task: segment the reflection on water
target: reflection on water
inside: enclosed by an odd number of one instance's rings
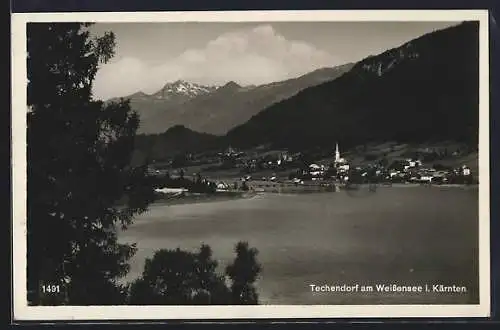
[[[263,273],[258,285],[262,302],[273,304],[412,303],[477,303],[478,189],[412,187],[408,188],[380,188],[368,198],[353,198],[344,192],[294,195],[290,194],[262,194],[253,198],[209,203],[174,205],[153,205],[149,211],[136,220],[134,225],[120,235],[121,241],[138,242],[138,251],[132,262],[128,281],[140,275],[145,259],[161,248],[197,249],[202,242],[210,245],[222,268],[234,258],[233,247],[239,241],[244,240],[260,251],[257,259],[263,264]],[[309,284],[324,284],[335,285],[347,283],[363,284],[394,283],[404,284],[433,284],[466,285],[470,291],[466,294],[422,294],[312,293]]]

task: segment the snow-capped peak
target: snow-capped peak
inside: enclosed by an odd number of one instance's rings
[[[192,97],[209,93],[215,90],[217,88],[213,86],[206,86],[182,80],[178,80],[174,82],[168,83],[160,90],[154,95],[161,98],[166,97],[173,95],[181,95],[185,96]]]

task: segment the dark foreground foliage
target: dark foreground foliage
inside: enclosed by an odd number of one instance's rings
[[[129,261],[136,251],[136,246],[118,243],[117,227],[127,228],[135,216],[145,211],[154,198],[154,181],[147,173],[147,165],[130,166],[139,119],[126,100],[105,103],[92,99],[92,84],[100,63],[108,61],[114,54],[115,40],[112,32],[99,37],[92,37],[88,30],[90,24],[70,23],[30,23],[27,27],[28,108],[27,149],[27,277],[28,300],[30,305],[115,305],[129,303],[129,286],[119,284],[119,280],[129,272]],[[135,283],[132,288],[132,299],[140,301],[145,297],[153,300],[146,303],[202,303],[208,301],[202,290],[210,292],[210,303],[223,303],[229,301],[239,301],[255,303],[257,298],[252,285],[255,275],[245,275],[241,272],[258,272],[259,267],[250,265],[230,274],[238,289],[226,287],[220,276],[214,273],[216,263],[211,258],[211,249],[204,245],[197,255],[178,250],[174,252],[160,251],[154,259],[147,264],[142,282]],[[240,258],[251,262],[248,256],[257,252],[241,244],[235,264],[241,264]],[[247,292],[252,292],[249,299]]]
[[[233,263],[227,267],[225,274],[218,274],[216,270],[219,263],[212,258],[212,251],[208,245],[202,245],[199,251],[194,253],[180,250],[158,250],[152,258],[146,260],[144,271],[141,278],[132,283],[130,291],[130,304],[135,305],[231,305],[258,304],[258,296],[254,284],[262,268],[256,260],[257,250],[253,248],[249,248],[247,243],[241,242],[236,245],[236,257]],[[226,283],[229,278],[230,284]]]
[[[144,166],[130,167],[130,160],[139,119],[125,100],[105,105],[92,99],[92,84],[99,65],[112,57],[115,44],[113,32],[98,38],[92,37],[88,31],[88,24],[66,23],[31,23],[27,25],[28,108],[28,187],[28,215],[27,219],[28,239],[28,281],[29,301],[33,304],[117,304],[122,302],[126,289],[115,282],[128,272],[128,259],[135,253],[135,247],[118,243],[114,225],[128,226],[134,216],[146,210],[153,197],[153,191]],[[46,285],[61,287],[59,294],[43,292]],[[116,205],[119,200],[124,201],[119,209]]]

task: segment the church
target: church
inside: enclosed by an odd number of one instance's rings
[[[346,159],[342,158],[340,152],[338,143],[336,143],[335,155],[334,166],[340,171],[348,171],[349,169],[349,165]]]

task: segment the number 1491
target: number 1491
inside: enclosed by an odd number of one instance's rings
[[[60,286],[58,285],[42,285],[42,292],[45,293],[60,293]]]

